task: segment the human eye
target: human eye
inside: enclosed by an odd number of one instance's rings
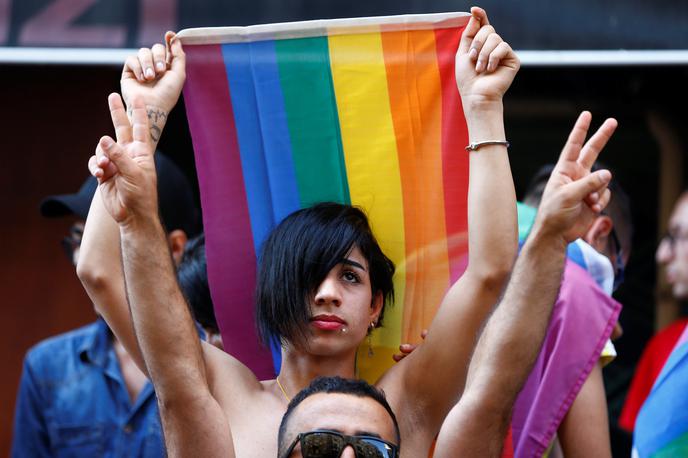
[[[346,282],[353,283],[360,283],[360,279],[359,275],[355,272],[351,270],[346,270],[342,273],[342,277]]]

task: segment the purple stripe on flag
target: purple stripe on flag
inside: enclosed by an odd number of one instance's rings
[[[188,77],[184,92],[187,114],[192,137],[200,186],[205,232],[209,282],[217,320],[221,331],[225,349],[252,370],[259,379],[274,377],[270,352],[259,343],[254,322],[253,289],[246,286],[256,284],[256,257],[254,249],[232,106],[221,49],[217,44],[187,47],[187,71]]]

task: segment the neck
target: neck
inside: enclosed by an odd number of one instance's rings
[[[320,356],[297,350],[291,347],[282,350],[282,363],[279,375],[279,380],[290,399],[294,396],[302,389],[309,385],[314,378],[321,376],[338,376],[344,378],[356,378],[355,371],[355,366],[356,352],[352,351],[344,355],[338,355]]]

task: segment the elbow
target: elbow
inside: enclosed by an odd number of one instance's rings
[[[509,279],[512,271],[514,260],[510,258],[500,260],[489,268],[485,268],[475,273],[475,275],[482,286],[484,290],[494,292],[497,294],[501,294]]]
[[[87,262],[83,260],[84,256],[81,256],[77,264],[76,269],[77,275],[85,289],[89,294],[101,292],[107,288],[108,284],[108,277],[104,269],[100,268],[92,263]]]
[[[155,390],[161,416],[181,415],[184,416],[193,411],[208,411],[209,405],[213,399],[208,390],[198,389],[189,389],[189,386],[181,385],[173,381],[172,383],[165,383],[156,378],[152,378]]]
[[[512,411],[515,397],[486,386],[481,387],[469,386],[460,401],[461,407],[467,411],[473,413],[472,418],[480,417],[486,424],[496,426],[498,425],[506,430]]]

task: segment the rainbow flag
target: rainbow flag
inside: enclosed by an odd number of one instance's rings
[[[321,201],[348,203],[364,208],[384,252],[398,265],[395,280],[396,303],[386,311],[384,327],[372,333],[373,357],[359,350],[359,375],[373,381],[390,366],[399,343],[418,341],[421,330],[429,325],[444,294],[466,267],[467,240],[468,136],[454,73],[454,60],[460,36],[470,16],[467,12],[318,21],[241,27],[190,29],[178,33],[187,55],[187,78],[184,97],[196,158],[202,201],[210,285],[225,348],[263,378],[272,378],[279,363],[279,348],[262,348],[256,337],[253,306],[257,254],[268,232],[289,213]]]
[[[663,458],[684,457],[688,456],[688,396],[686,389],[688,382],[688,328],[686,328],[666,362],[638,414],[635,424],[633,442],[633,457],[642,458],[648,457]]]

